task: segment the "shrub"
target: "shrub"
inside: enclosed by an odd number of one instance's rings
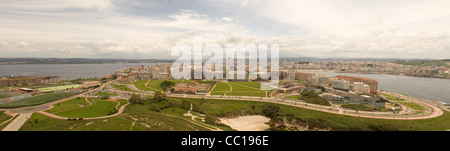
[[[280,111],[280,107],[276,105],[269,105],[265,106],[262,110],[262,114],[267,117],[272,118],[276,117],[279,113]]]
[[[153,111],[158,112],[160,112],[160,107],[156,104],[152,104],[150,109]]]

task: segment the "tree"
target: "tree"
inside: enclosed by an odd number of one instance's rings
[[[130,98],[129,101],[131,104],[144,104],[144,101],[139,94],[135,94],[133,93]]]
[[[160,112],[160,107],[156,104],[152,104],[151,109],[151,110],[156,112]]]
[[[163,91],[165,91],[169,88],[175,85],[175,83],[173,82],[164,80],[164,81],[160,83],[160,87],[161,87]]]
[[[164,107],[166,108],[173,107],[174,107],[175,104],[171,101],[167,101],[169,102],[166,102]]]
[[[161,92],[160,93],[159,91],[155,93],[153,100],[156,102],[163,102],[167,100],[166,97],[166,95]]]
[[[267,117],[272,118],[276,117],[280,111],[280,110],[279,106],[275,105],[269,105],[265,106],[262,110],[262,114]]]

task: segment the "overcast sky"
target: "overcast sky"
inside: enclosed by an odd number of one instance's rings
[[[194,1],[162,0],[158,1],[140,0],[0,0],[0,57],[66,57],[107,58],[140,58],[159,59],[170,58],[170,50],[176,43],[183,43],[193,47],[193,36],[202,36],[203,44],[216,43],[221,44],[225,49],[225,44],[246,44],[255,43],[280,44],[280,57],[336,57],[359,58],[393,58],[446,59],[450,58],[450,0],[285,0],[204,0]]]

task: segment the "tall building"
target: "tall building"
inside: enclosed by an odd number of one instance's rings
[[[337,75],[336,77],[337,79],[346,80],[350,82],[351,83],[357,82],[361,82],[365,84],[370,86],[370,93],[375,94],[377,94],[377,91],[378,81],[372,79],[360,77],[348,76],[341,75]]]
[[[350,82],[346,80],[335,79],[331,81],[331,87],[335,89],[346,91],[348,91],[350,88]]]
[[[361,82],[354,82],[353,85],[353,91],[357,94],[366,94],[370,93],[370,86],[365,84]]]
[[[324,87],[329,86],[329,79],[331,78],[327,77],[319,77],[319,85]]]

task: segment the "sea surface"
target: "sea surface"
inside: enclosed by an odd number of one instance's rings
[[[60,76],[62,80],[71,80],[81,78],[88,78],[101,77],[114,72],[116,70],[134,66],[141,66],[139,65],[149,66],[163,63],[118,63],[116,64],[38,64],[4,65],[0,65],[0,76],[17,75],[34,76],[41,75]]]
[[[431,78],[417,77],[396,75],[382,74],[368,74],[346,73],[340,73],[320,71],[299,71],[302,72],[317,73],[321,73],[329,77],[339,75],[343,75],[363,77],[370,78],[378,81],[378,89],[399,93],[411,96],[418,98],[422,98],[449,103],[450,103],[450,79],[443,79]]]

